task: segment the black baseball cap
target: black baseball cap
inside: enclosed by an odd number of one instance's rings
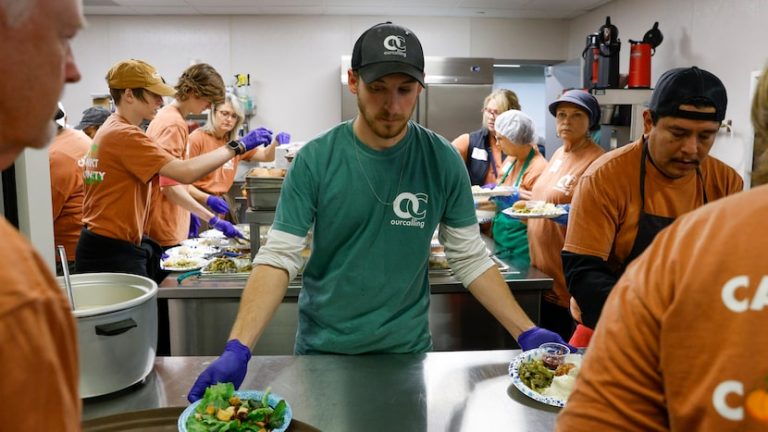
[[[421,43],[412,31],[404,27],[387,22],[373,26],[364,32],[355,43],[352,54],[351,65],[352,69],[358,72],[365,82],[370,83],[386,75],[397,73],[401,73],[411,76],[424,86],[424,57]]]
[[[89,126],[101,126],[111,114],[111,112],[105,108],[98,106],[94,106],[86,109],[83,113],[82,119],[75,129],[82,130]]]
[[[660,117],[669,116],[689,119],[721,122],[725,117],[727,105],[727,95],[725,87],[719,78],[706,70],[694,66],[687,68],[679,68],[668,70],[659,78],[648,107]],[[678,107],[683,104],[698,106],[710,106],[715,108],[715,112],[711,113],[683,110]]]

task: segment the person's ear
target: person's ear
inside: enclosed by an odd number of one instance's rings
[[[644,135],[648,135],[653,127],[653,123],[652,114],[650,110],[646,109],[643,113],[643,119]]]
[[[359,74],[355,72],[351,69],[348,69],[348,88],[351,93],[357,95],[358,93],[358,88],[360,80],[359,79]]]

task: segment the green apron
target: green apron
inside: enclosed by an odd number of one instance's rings
[[[520,221],[512,218],[499,211],[495,216],[493,220],[492,233],[495,243],[495,252],[498,257],[504,260],[514,260],[517,265],[528,266],[530,262],[527,232],[527,225]],[[535,153],[534,149],[531,149],[513,186],[518,188],[526,170]],[[497,184],[501,185],[514,167],[516,161],[514,161]]]

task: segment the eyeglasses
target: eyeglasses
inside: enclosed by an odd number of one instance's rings
[[[484,108],[480,111],[482,112],[489,115],[489,116],[496,117],[502,113],[499,111],[494,109]]]
[[[232,120],[236,120],[238,119],[238,115],[237,114],[233,112],[217,110],[216,112],[221,116],[226,119],[227,118],[234,119]]]

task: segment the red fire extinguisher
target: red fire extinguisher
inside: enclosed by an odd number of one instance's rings
[[[642,41],[636,41],[630,40],[630,58],[628,84],[628,88],[650,88],[651,84],[651,58],[655,52],[655,48],[662,42],[663,37],[658,28],[658,22],[655,22],[653,28],[646,33]]]

